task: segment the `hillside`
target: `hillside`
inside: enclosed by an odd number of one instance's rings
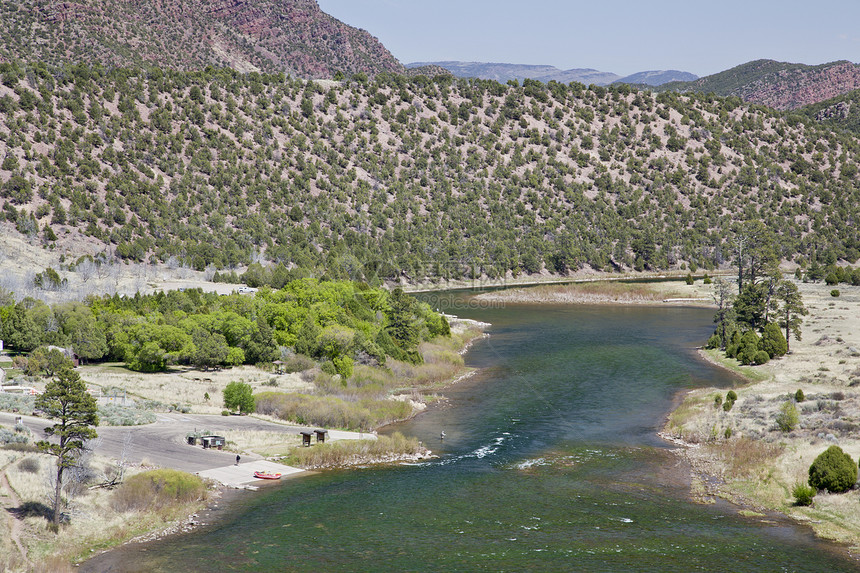
[[[511,80],[521,81],[531,79],[546,83],[553,81],[566,84],[574,82],[590,85],[606,86],[612,83],[621,83],[656,86],[669,82],[697,80],[695,74],[674,70],[639,72],[625,77],[609,72],[603,72],[592,69],[579,69],[561,70],[553,66],[451,61],[441,62],[419,62],[406,64],[407,69],[411,70],[427,66],[432,66],[446,70],[457,77],[486,79],[505,83]]]
[[[229,67],[242,71],[282,72],[301,77],[330,78],[338,71],[348,74],[356,73],[403,72],[403,67],[378,40],[365,31],[352,28],[321,11],[316,0],[177,0],[170,2],[151,0],[128,2],[120,0],[81,0],[77,2],[58,2],[50,0],[0,1],[0,61],[40,61],[52,65],[99,62],[106,67],[141,67],[156,66],[182,70],[202,69],[207,66]]]
[[[659,86],[670,82],[691,81],[698,79],[696,75],[691,73],[675,70],[656,70],[635,73],[615,81],[615,83],[624,83],[636,85]]]
[[[797,112],[827,127],[834,129],[844,129],[860,135],[860,89],[827,100],[798,109]]]
[[[347,82],[307,82],[278,76],[218,70],[191,73],[121,69],[108,72],[81,67],[53,73],[42,66],[23,68],[0,65],[0,190],[4,231],[65,256],[66,264],[84,253],[127,261],[180,261],[199,269],[271,261],[335,277],[415,279],[426,276],[497,276],[591,268],[603,270],[714,267],[729,262],[731,226],[745,220],[762,220],[778,234],[782,258],[798,261],[860,258],[860,192],[857,185],[858,140],[764,108],[743,106],[738,98],[635,92],[625,85],[605,88],[531,82],[515,88],[490,81],[382,75],[372,82],[361,75]]]
[[[737,96],[745,101],[764,105],[780,110],[791,110],[807,105],[817,103],[860,88],[860,66],[847,61],[839,61],[815,66],[778,62],[771,60],[758,60],[690,82],[672,82],[661,85],[659,91],[670,91],[712,93],[724,96]]]

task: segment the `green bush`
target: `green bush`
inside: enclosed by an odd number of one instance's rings
[[[206,496],[206,487],[201,478],[192,474],[170,469],[158,469],[140,473],[129,478],[114,492],[113,501],[116,508],[121,511],[128,511],[148,509],[160,509],[175,504],[182,504],[196,501]]]
[[[724,432],[724,438],[726,439],[730,439],[733,433],[732,428],[727,426]]]
[[[785,402],[781,406],[776,418],[776,422],[779,428],[784,432],[789,432],[795,429],[795,428],[799,422],[799,413],[795,405],[791,402]]]
[[[825,283],[829,286],[833,286],[838,284],[839,283],[839,279],[835,272],[830,272],[825,278]]]
[[[833,297],[838,297],[840,296],[840,292],[838,289],[834,289],[830,291],[830,295]]]
[[[802,506],[808,506],[812,505],[814,496],[815,496],[816,492],[815,488],[803,483],[798,483],[793,486],[792,493],[795,500],[795,505]]]
[[[224,407],[231,410],[238,410],[242,413],[247,413],[254,412],[254,401],[252,388],[248,383],[234,381],[227,384],[223,392],[224,403]]]
[[[338,374],[337,366],[331,361],[325,361],[320,365],[320,369],[325,373],[331,376]]]
[[[731,401],[733,402],[737,400],[738,396],[734,390],[730,390],[727,392],[726,399],[727,401]]]
[[[721,344],[721,339],[719,335],[713,334],[708,340],[706,344],[706,348],[713,349],[720,348]]]
[[[799,403],[804,401],[805,400],[805,396],[803,391],[801,390],[803,389],[798,389],[794,395],[794,397],[795,401]]]
[[[728,400],[723,403],[723,407],[724,411],[728,412],[729,411],[733,408],[734,402],[735,401],[733,401]]]
[[[788,344],[782,332],[777,324],[773,323],[768,323],[764,328],[759,346],[761,350],[766,352],[770,358],[773,358],[785,355],[788,349]]]
[[[817,457],[809,469],[809,485],[817,490],[826,490],[833,493],[840,493],[851,489],[857,480],[858,467],[850,456],[843,451],[839,446],[832,445]]]
[[[765,350],[760,350],[754,355],[753,362],[756,365],[762,365],[766,363],[770,360],[770,355]]]
[[[694,279],[691,273],[688,273],[686,276],[685,281],[687,285],[693,285],[694,283]]]

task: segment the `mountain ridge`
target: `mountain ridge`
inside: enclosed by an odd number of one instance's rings
[[[304,77],[330,78],[336,74],[404,72],[404,68],[378,40],[365,31],[347,25],[322,11],[316,0],[177,0],[168,3],[158,0],[127,2],[120,0],[80,0],[76,2],[56,2],[45,0],[21,0],[0,3],[0,19],[5,23],[0,32],[0,61],[39,61],[54,65],[99,62],[108,67],[162,67],[181,70],[203,69],[207,66],[230,67],[245,72],[281,72]]]
[[[416,62],[406,64],[407,69],[427,65],[435,65],[447,69],[456,76],[464,78],[476,77],[482,79],[494,80],[503,83],[513,79],[522,82],[525,78],[544,82],[555,81],[566,84],[574,81],[588,85],[592,84],[603,86],[615,83],[623,83],[657,85],[668,81],[696,79],[694,74],[673,70],[644,71],[624,77],[611,72],[605,72],[589,68],[579,68],[563,70],[551,65],[539,65],[481,62],[448,61]]]
[[[718,73],[703,77],[691,82],[672,82],[661,85],[658,91],[700,92],[704,93],[711,92],[723,96],[737,96],[745,101],[768,106],[782,111],[795,109],[820,102],[860,88],[860,65],[845,60],[841,60],[818,65],[810,65],[763,59],[749,62]]]

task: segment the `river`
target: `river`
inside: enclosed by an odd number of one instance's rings
[[[142,546],[129,546],[100,561],[110,571],[605,571],[811,571],[855,571],[860,569],[843,548],[814,539],[810,530],[778,517],[744,517],[734,506],[715,499],[713,504],[691,503],[686,469],[655,434],[680,391],[705,385],[732,386],[730,375],[697,359],[694,347],[705,341],[712,328],[710,310],[683,308],[508,305],[504,308],[455,308],[458,314],[492,323],[491,336],[475,345],[467,355],[467,363],[480,369],[475,376],[443,392],[448,399],[412,420],[384,430],[417,436],[440,457],[427,463],[320,473],[292,480],[241,499],[217,522],[193,533]]]

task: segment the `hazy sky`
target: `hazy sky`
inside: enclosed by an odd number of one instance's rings
[[[563,69],[591,68],[623,75],[645,70],[678,69],[704,76],[756,59],[766,58],[782,61],[816,64],[837,60],[860,61],[860,0],[640,0],[573,0],[318,0],[322,10],[349,24],[366,30],[379,39],[401,62],[453,60],[553,65]]]

